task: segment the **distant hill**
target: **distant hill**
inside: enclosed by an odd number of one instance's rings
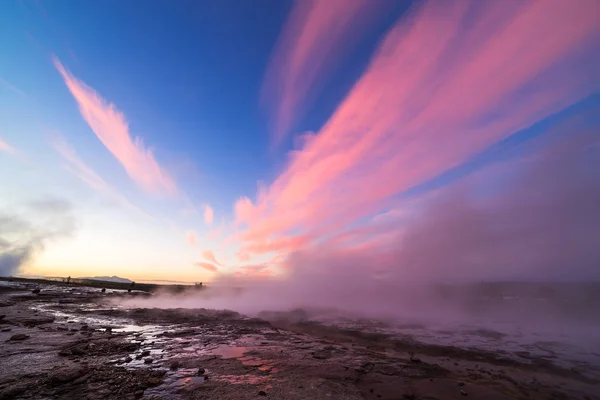
[[[132,281],[128,279],[115,276],[110,277],[108,276],[97,276],[93,277],[82,277],[77,279],[83,279],[94,280],[110,282],[125,283],[131,283]]]

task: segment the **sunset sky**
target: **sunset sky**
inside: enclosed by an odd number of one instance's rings
[[[222,275],[261,277],[281,274],[292,255],[321,249],[359,256],[375,264],[393,254],[407,224],[423,217],[423,207],[436,197],[479,179],[478,190],[468,196],[502,198],[505,178],[548,149],[547,143],[568,139],[574,132],[587,132],[585,148],[599,149],[600,106],[600,0],[483,1],[309,0],[85,1],[0,1],[0,218],[0,249],[8,262],[20,264],[14,274],[60,276],[116,275],[137,280],[211,281]]]

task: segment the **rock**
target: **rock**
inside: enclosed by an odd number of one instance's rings
[[[410,361],[414,363],[421,363],[421,359],[417,357],[412,354],[410,356]]]
[[[10,341],[20,341],[25,340],[29,338],[30,338],[30,336],[25,334],[17,334],[12,336],[11,335]]]
[[[199,374],[197,375],[204,375],[205,373],[205,369],[203,368],[199,368],[197,373]]]
[[[86,374],[86,369],[82,367],[67,367],[63,368],[60,368],[49,374],[49,381],[53,384],[61,384],[69,382],[77,379],[82,376]]]
[[[86,324],[85,324],[81,326],[80,330],[88,330],[89,328],[90,327]]]
[[[106,288],[102,288],[101,291],[103,293],[107,292],[106,291]]]
[[[7,332],[11,331],[11,328],[2,328],[1,331],[3,332]]]
[[[170,364],[170,368],[171,370],[175,370],[179,369],[180,365],[180,362],[179,361],[175,361]]]
[[[261,390],[258,392],[259,397],[260,396],[267,396],[267,393],[265,391]]]
[[[144,394],[144,390],[139,390],[134,393],[135,398],[141,398]]]
[[[332,354],[328,351],[321,350],[321,351],[314,351],[312,357],[316,359],[326,359],[331,358]]]
[[[468,393],[466,391],[462,390],[460,390],[461,395],[464,396],[468,396]]]
[[[146,358],[144,361],[145,364],[151,364],[153,361],[153,359],[151,358]]]
[[[7,387],[0,391],[0,399],[3,400],[8,400],[15,399],[21,394],[25,392],[29,388],[29,384],[20,383],[22,384],[16,383],[18,384],[11,385]]]
[[[37,288],[36,288],[32,290],[32,294],[39,294],[41,291],[41,289]]]
[[[152,353],[148,350],[144,350],[143,352],[142,350],[141,357],[146,357],[150,355]]]
[[[0,315],[0,320],[3,320],[6,316],[7,315]]]
[[[154,386],[158,386],[163,383],[163,378],[154,376],[153,377],[149,377],[146,382],[148,386],[152,387]]]
[[[129,356],[125,358],[124,361],[126,363],[128,363],[132,361],[133,360],[132,357]]]

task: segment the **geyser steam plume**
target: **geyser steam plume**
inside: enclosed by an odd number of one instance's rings
[[[435,311],[440,316],[447,314],[448,301],[439,296],[438,284],[472,284],[488,281],[517,281],[554,282],[596,280],[600,279],[600,246],[596,246],[600,233],[600,151],[597,141],[598,135],[579,134],[532,140],[528,145],[535,156],[494,164],[453,183],[431,195],[425,196],[414,215],[386,231],[396,235],[392,245],[359,252],[323,245],[298,251],[287,258],[284,277],[274,280],[245,281],[222,276],[210,289],[177,298],[159,297],[156,302],[136,304],[142,306],[175,307],[198,307],[226,309],[252,314],[265,310],[289,310],[295,308],[333,308],[373,317],[397,317]],[[240,293],[221,288],[227,286],[244,287]]]
[[[47,242],[68,236],[74,231],[76,225],[71,204],[65,200],[57,199],[47,199],[30,203],[23,207],[14,207],[9,213],[5,210],[0,212],[0,276],[9,276],[16,273],[23,265],[32,260],[36,253],[42,250]]]

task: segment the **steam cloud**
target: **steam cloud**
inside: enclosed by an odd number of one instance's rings
[[[252,315],[264,310],[288,310],[299,307],[343,310],[370,317],[400,317],[424,314],[438,318],[457,313],[448,313],[448,303],[435,293],[440,284],[466,284],[495,281],[515,281],[554,282],[598,280],[600,276],[600,249],[597,244],[600,233],[600,147],[597,143],[597,135],[575,134],[567,137],[560,136],[549,145],[544,141],[533,141],[535,156],[488,167],[440,190],[434,198],[427,196],[417,214],[409,221],[392,229],[396,236],[391,248],[350,252],[323,246],[294,253],[288,257],[285,278],[276,280],[240,280],[233,277],[222,277],[210,288],[187,298],[159,298],[155,305],[159,307],[186,307],[225,308]],[[240,292],[231,287],[244,287]]]
[[[33,202],[20,209],[15,208],[13,213],[0,213],[0,276],[9,276],[17,272],[22,266],[31,261],[38,252],[42,251],[46,243],[72,234],[76,227],[76,222],[72,212],[72,207],[70,203],[61,199],[45,199],[45,200]]]

